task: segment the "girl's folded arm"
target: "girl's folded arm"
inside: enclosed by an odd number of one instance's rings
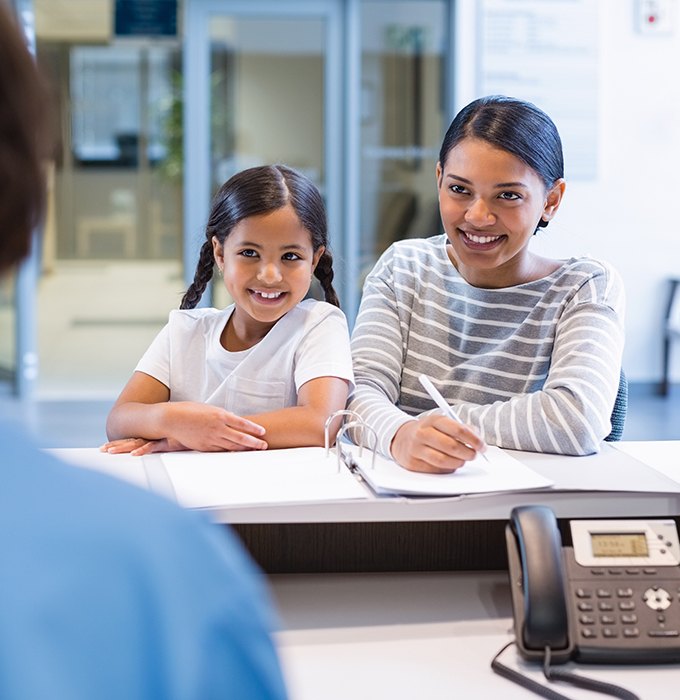
[[[298,393],[298,402],[296,406],[250,416],[248,418],[266,429],[265,438],[270,449],[307,446],[324,446],[324,431],[326,420],[335,412],[345,408],[349,391],[349,381],[337,377],[325,376],[310,380],[301,386]],[[340,426],[340,418],[331,428],[331,445]]]
[[[166,386],[152,377],[141,372],[135,372],[122,392],[111,411],[107,421],[107,435],[112,441],[130,438],[142,438],[147,440],[172,439],[189,449],[209,451],[244,449],[266,449],[267,445],[262,427],[248,420],[218,407],[196,402],[169,402],[170,392]]]

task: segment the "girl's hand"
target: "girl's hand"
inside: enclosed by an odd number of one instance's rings
[[[408,470],[422,472],[443,474],[452,472],[461,467],[468,461],[472,460],[485,449],[485,444],[472,427],[457,422],[450,418],[437,414],[430,414],[420,419],[410,421],[399,428],[392,441],[391,450],[393,459]]]
[[[192,402],[171,402],[164,405],[165,417],[164,423],[167,429],[167,434],[173,436],[168,442],[181,445],[182,449],[202,451],[238,451],[267,449],[269,444],[260,438],[266,433],[263,427],[252,421],[215,406]]]
[[[156,440],[148,440],[141,438],[125,438],[125,439],[110,441],[101,446],[100,451],[115,454],[128,453],[134,456],[140,456],[157,452],[162,452],[183,451],[188,449],[185,446],[171,438],[167,438]]]
[[[131,453],[146,444],[149,441],[142,438],[125,438],[121,439],[109,441],[100,447],[100,451],[112,454],[116,454]]]

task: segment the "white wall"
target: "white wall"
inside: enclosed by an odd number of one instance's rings
[[[661,372],[662,319],[667,299],[669,276],[680,276],[680,109],[680,16],[676,16],[672,34],[655,36],[642,34],[636,28],[637,0],[591,0],[600,4],[599,27],[599,143],[597,180],[568,183],[566,198],[557,217],[544,232],[538,234],[533,243],[535,251],[556,257],[585,254],[610,261],[621,272],[627,291],[626,340],[624,367],[631,382],[657,382]],[[680,351],[679,347],[671,376],[680,382]]]

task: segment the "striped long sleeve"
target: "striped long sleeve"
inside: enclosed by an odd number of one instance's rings
[[[471,287],[458,273],[446,254],[446,236],[429,238],[399,241],[385,252],[365,281],[362,301],[351,341],[356,385],[349,404],[377,433],[381,453],[388,454],[393,436],[402,424],[436,407],[419,383],[418,375],[424,371],[466,422],[478,428],[485,442],[505,448],[571,455],[595,453],[611,429],[610,418],[618,387],[624,340],[623,322],[624,292],[620,276],[608,265],[585,257],[566,260],[551,276],[502,290]]]

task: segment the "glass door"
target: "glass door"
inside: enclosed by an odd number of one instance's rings
[[[364,278],[382,252],[394,241],[410,237],[427,237],[440,233],[440,227],[435,171],[440,143],[447,126],[452,86],[445,80],[448,53],[447,28],[451,25],[448,2],[441,0],[422,1],[404,0],[396,1],[366,0],[360,4],[360,101],[358,133],[358,166],[361,182],[358,196],[358,259],[355,267],[354,292],[359,295]]]
[[[187,283],[192,278],[207,218],[210,196],[233,174],[247,167],[270,163],[283,163],[304,172],[320,189],[326,198],[331,236],[331,245],[336,253],[341,243],[338,205],[340,173],[340,125],[339,15],[337,2],[242,2],[225,3],[200,1],[188,5],[186,58],[189,63],[184,72],[195,79],[185,84],[186,124],[199,126],[185,131],[188,179],[186,183],[186,227],[190,235],[186,238],[185,257]],[[222,285],[215,285],[213,303],[219,307],[228,302]]]

